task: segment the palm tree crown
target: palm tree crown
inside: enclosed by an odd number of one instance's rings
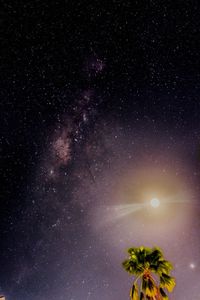
[[[172,291],[175,285],[175,279],[169,275],[173,267],[171,263],[164,259],[162,251],[157,247],[152,248],[142,247],[137,248],[132,248],[128,249],[129,256],[130,257],[123,262],[123,266],[126,271],[135,276],[134,282],[130,292],[130,296],[131,300],[146,300],[156,300],[169,299],[167,293]]]

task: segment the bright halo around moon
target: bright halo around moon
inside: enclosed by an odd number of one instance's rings
[[[150,205],[154,208],[158,208],[160,205],[160,200],[157,198],[152,198],[150,202]]]

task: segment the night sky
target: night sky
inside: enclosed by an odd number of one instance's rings
[[[1,65],[0,96],[1,132],[0,137],[1,177],[0,206],[0,294],[6,295],[6,300],[120,300],[129,299],[131,277],[122,269],[121,262],[127,257],[126,248],[133,246],[159,246],[174,266],[173,274],[178,282],[170,299],[182,300],[199,299],[200,258],[200,205],[199,201],[200,157],[200,11],[198,1],[96,1],[14,1],[4,0],[0,15]],[[160,206],[154,209],[149,203],[154,197],[160,201]]]

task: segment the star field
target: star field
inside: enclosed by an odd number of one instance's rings
[[[130,279],[121,267],[128,247],[141,245],[150,246],[158,245],[174,266],[173,274],[176,279],[177,285],[170,299],[184,300],[198,299],[200,267],[199,257],[200,245],[199,233],[200,225],[199,181],[200,175],[200,125],[199,121],[200,107],[199,7],[197,1],[159,3],[155,1],[111,1],[105,4],[98,1],[54,2],[42,1],[16,3],[4,0],[1,15],[1,71],[0,92],[1,118],[0,151],[1,167],[0,238],[1,242],[0,263],[0,294],[6,295],[6,300],[80,300],[114,300],[129,299]]]

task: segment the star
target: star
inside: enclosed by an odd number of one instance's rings
[[[52,168],[49,173],[51,174],[49,175],[53,175],[54,174],[54,170]]]
[[[191,267],[189,268],[193,270],[197,267],[196,266],[194,263],[190,263],[189,267]]]

